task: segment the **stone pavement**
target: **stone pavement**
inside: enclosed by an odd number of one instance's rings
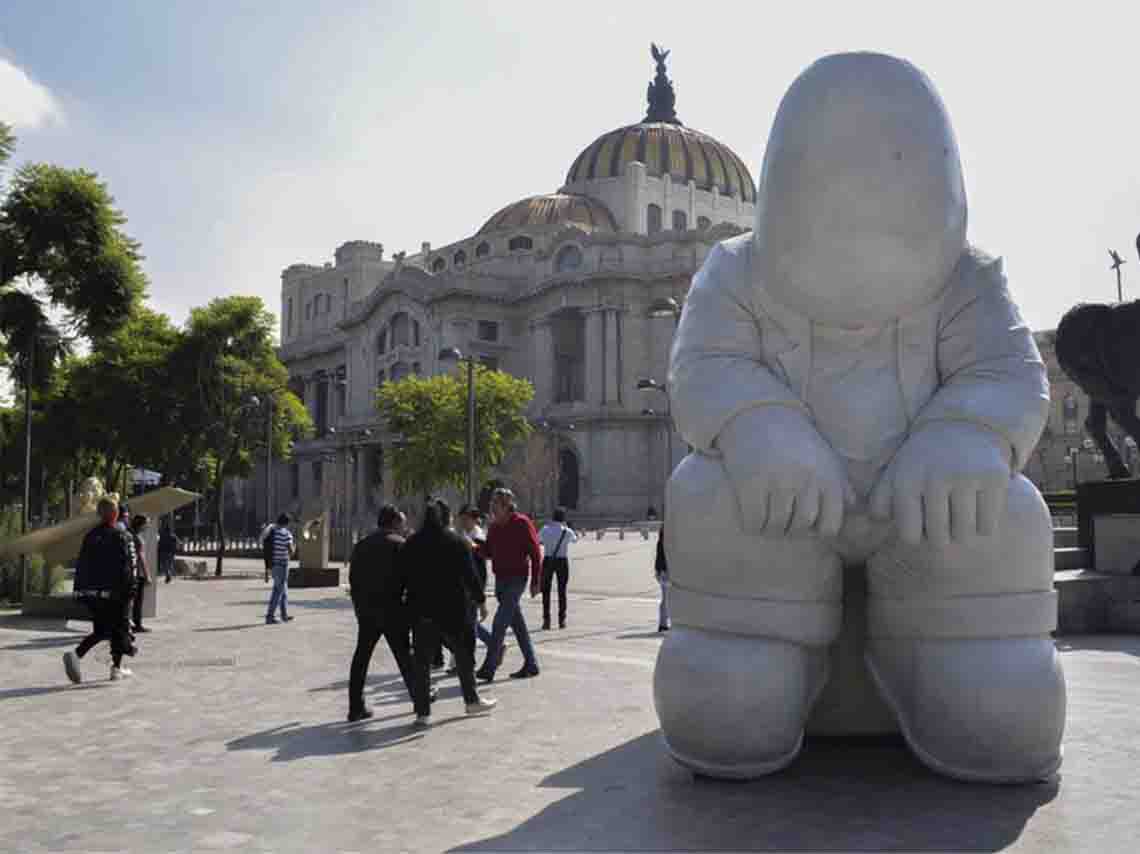
[[[59,659],[86,627],[0,616],[0,851],[364,851],[675,850],[1132,852],[1140,829],[1136,776],[1140,744],[1140,637],[1077,637],[1060,639],[1070,690],[1065,767],[1058,783],[1026,787],[966,786],[934,777],[893,743],[811,742],[793,768],[756,784],[698,782],[665,758],[650,698],[655,651],[656,589],[650,570],[653,542],[607,540],[582,544],[573,572],[569,629],[537,634],[542,676],[524,683],[501,679],[485,690],[501,702],[491,717],[466,719],[454,678],[441,678],[435,728],[418,733],[388,650],[379,646],[367,688],[376,718],[347,725],[345,680],[356,627],[343,590],[293,591],[293,624],[263,625],[267,584],[249,578],[159,585],[159,614],[133,666],[135,680],[109,684],[105,644],[86,657],[84,685],[67,684]],[[538,603],[527,605],[531,626],[540,621]],[[520,663],[513,646],[505,667]]]

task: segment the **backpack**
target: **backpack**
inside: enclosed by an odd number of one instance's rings
[[[273,564],[275,533],[278,526],[272,525],[267,531],[262,542],[262,549],[264,564],[267,569],[271,569]]]

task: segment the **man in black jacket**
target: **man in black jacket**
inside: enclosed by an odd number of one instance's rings
[[[478,579],[470,547],[459,535],[449,529],[450,509],[443,500],[432,500],[426,505],[423,526],[408,540],[399,557],[407,584],[407,603],[413,626],[415,657],[415,690],[413,694],[418,726],[430,726],[429,672],[432,654],[442,641],[454,654],[467,714],[483,714],[495,707],[496,701],[480,698],[476,686],[474,666],[475,635],[471,605],[485,609],[485,593]]]
[[[352,722],[372,717],[372,710],[364,704],[363,691],[369,663],[376,644],[383,635],[395,658],[406,688],[412,695],[414,683],[409,641],[409,625],[403,602],[405,583],[398,560],[398,554],[404,543],[405,515],[389,503],[380,510],[378,521],[379,530],[357,543],[351,555],[349,577],[351,595],[358,623],[358,638],[350,669],[348,721]]]
[[[128,627],[128,613],[134,581],[133,549],[129,533],[117,527],[119,508],[115,499],[102,498],[97,506],[102,523],[89,532],[84,539],[76,566],[74,589],[76,597],[85,603],[92,613],[93,631],[81,641],[74,651],[66,653],[63,657],[66,673],[74,684],[82,681],[80,660],[90,649],[103,640],[110,640],[112,663],[110,678],[116,681],[133,675],[129,669],[122,666],[123,654],[135,654]]]

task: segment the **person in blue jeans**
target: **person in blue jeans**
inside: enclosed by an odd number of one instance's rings
[[[275,615],[279,607],[282,621],[287,622],[292,620],[287,611],[287,587],[289,563],[294,543],[293,537],[288,527],[291,521],[288,514],[282,514],[265,535],[263,543],[266,552],[271,558],[271,570],[273,585],[266,616],[266,624],[274,624],[278,622]]]
[[[513,493],[509,490],[501,488],[494,491],[491,504],[492,523],[488,531],[484,554],[491,562],[496,581],[495,594],[499,604],[495,615],[486,658],[476,675],[482,681],[491,682],[501,661],[502,645],[508,627],[513,631],[524,658],[523,668],[509,675],[517,680],[539,676],[539,667],[521,605],[521,599],[530,581],[530,594],[532,598],[538,594],[540,587],[542,556],[537,533],[530,519],[516,510]]]

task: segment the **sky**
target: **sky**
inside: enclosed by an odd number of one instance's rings
[[[929,74],[947,105],[959,139],[970,202],[970,240],[1004,261],[1011,288],[1030,326],[1050,329],[1075,301],[1116,299],[1108,248],[1124,256],[1125,297],[1140,298],[1140,150],[1133,56],[1140,41],[1140,4],[888,3],[741,2],[447,2],[176,0],[5,0],[0,6],[0,118],[16,126],[15,162],[44,161],[93,170],[107,183],[144,253],[151,305],[182,323],[191,308],[228,294],[257,294],[277,311],[281,270],[294,262],[324,263],[340,243],[356,239],[380,241],[388,254],[467,238],[497,209],[522,197],[558,190],[575,155],[607,130],[641,120],[652,70],[650,40],[671,50],[669,65],[681,121],[728,144],[757,176],[772,118],[787,85],[814,59],[834,51],[864,49],[903,55]]]

